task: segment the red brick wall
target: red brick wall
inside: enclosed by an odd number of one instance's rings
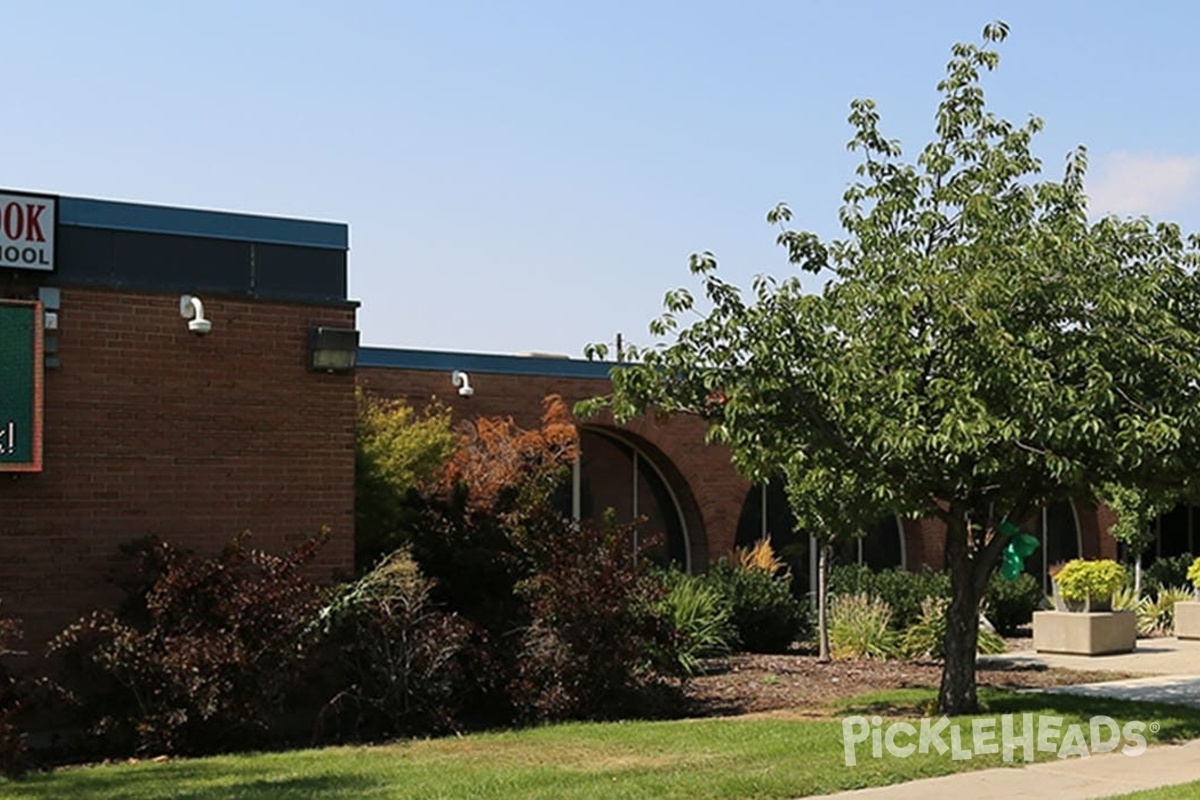
[[[24,618],[31,641],[39,641],[85,610],[112,603],[117,593],[104,579],[120,544],[153,533],[187,548],[213,551],[247,529],[255,546],[280,552],[329,524],[335,534],[314,567],[322,576],[353,569],[353,376],[309,373],[305,367],[309,325],[354,326],[353,308],[277,304],[203,296],[213,333],[201,338],[189,333],[178,309],[178,296],[63,288],[58,336],[61,367],[45,373],[45,465],[42,474],[0,475],[0,596],[9,612]]]
[[[1075,507],[1079,524],[1082,549],[1080,556],[1089,559],[1117,559],[1117,544],[1115,539],[1107,533],[1116,520],[1116,513],[1104,505],[1098,507],[1084,503],[1077,503]]]
[[[739,512],[750,484],[732,470],[727,449],[704,444],[705,423],[696,418],[677,417],[659,421],[648,416],[623,426],[636,442],[647,444],[676,469],[685,486],[673,485],[689,525],[694,568],[705,567],[704,553],[715,558],[733,549]],[[419,409],[435,398],[453,409],[457,420],[486,416],[512,416],[518,424],[527,427],[537,424],[542,398],[549,394],[559,394],[569,403],[610,391],[607,379],[545,377],[474,372],[469,375],[475,394],[470,398],[461,398],[451,383],[450,372],[377,368],[358,368],[357,381],[364,389],[390,397],[402,397]],[[612,426],[610,417],[583,421],[596,426]]]
[[[944,566],[945,556],[945,526],[940,520],[932,518],[902,520],[907,552],[906,567],[912,571],[918,571],[924,564],[939,570]]]

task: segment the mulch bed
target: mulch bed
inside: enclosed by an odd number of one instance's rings
[[[942,664],[930,661],[922,662],[857,660],[821,662],[814,656],[805,654],[771,655],[740,654],[708,662],[708,672],[689,681],[684,689],[688,716],[710,717],[784,711],[800,716],[828,717],[830,705],[835,701],[865,693],[907,688],[937,688],[941,680]],[[977,671],[977,685],[1010,688],[1031,688],[1121,679],[1131,675],[1104,671],[1088,672],[1029,666],[995,666]]]

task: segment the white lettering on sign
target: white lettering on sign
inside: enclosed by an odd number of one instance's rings
[[[15,452],[16,446],[16,428],[14,420],[9,420],[6,425],[0,427],[0,455],[6,455]]]
[[[11,268],[50,271],[54,269],[56,198],[51,197],[0,192],[0,269]]]

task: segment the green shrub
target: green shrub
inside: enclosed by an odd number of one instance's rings
[[[1153,610],[1153,601],[1147,597],[1138,597],[1134,592],[1134,588],[1131,584],[1123,587],[1115,592],[1112,597],[1111,606],[1114,611],[1131,611],[1135,613],[1136,618],[1137,636],[1145,638],[1153,634],[1156,628],[1156,616]]]
[[[1112,597],[1112,609],[1131,611],[1136,615],[1137,635],[1142,638],[1158,635],[1171,635],[1174,631],[1174,609],[1176,602],[1189,601],[1194,598],[1194,592],[1186,587],[1169,587],[1161,588],[1152,596],[1135,597],[1132,587],[1126,586],[1115,592]]]
[[[854,594],[863,593],[880,598],[892,609],[891,624],[892,630],[903,631],[919,619],[923,601],[928,597],[948,597],[950,593],[949,577],[947,573],[924,568],[918,573],[896,568],[875,572],[863,565],[842,565],[831,570],[829,591],[831,595]]]
[[[667,592],[661,603],[674,628],[675,639],[673,656],[684,675],[693,676],[700,671],[701,659],[726,655],[731,651],[730,643],[735,637],[730,607],[724,603],[722,595],[700,577],[691,576],[673,570],[663,577]]]
[[[383,557],[407,543],[421,506],[420,491],[432,482],[455,451],[457,437],[451,430],[449,409],[434,407],[419,413],[402,400],[391,400],[375,397],[358,390],[356,394],[355,457],[355,558],[359,573],[368,570]]]
[[[1187,585],[1189,581],[1188,571],[1194,560],[1192,554],[1184,554],[1172,557],[1158,557],[1143,572],[1143,586],[1145,591],[1150,592],[1160,588]]]
[[[22,726],[18,724],[24,712],[37,710],[37,701],[42,699],[35,696],[35,682],[8,669],[6,665],[0,663],[0,776],[17,777],[25,773],[30,766],[30,753]],[[7,615],[0,611],[0,657],[17,655],[16,645],[23,633],[20,621]]]
[[[862,593],[845,595],[836,595],[831,598],[829,608],[829,633],[831,654],[835,658],[870,658],[885,659],[896,655],[899,636],[890,626],[892,610],[884,600]]]
[[[1073,559],[1065,564],[1054,576],[1055,583],[1063,600],[1070,602],[1095,604],[1099,602],[1109,602],[1113,594],[1125,584],[1126,576],[1124,569],[1117,562],[1108,559],[1091,561],[1082,559]]]
[[[811,635],[811,626],[806,603],[792,596],[788,573],[774,574],[762,569],[741,569],[723,560],[711,566],[703,581],[716,591],[729,611],[731,623],[736,635],[735,647],[743,651],[759,653],[785,653],[798,638],[805,638]]]
[[[336,735],[362,739],[413,735],[452,729],[470,689],[468,675],[479,674],[481,665],[470,662],[471,626],[455,614],[439,611],[430,600],[431,581],[423,576],[407,550],[401,549],[388,556],[366,575],[339,588],[317,614],[312,627],[318,682],[330,686],[334,693],[322,715],[323,729]]]
[[[1031,622],[1033,612],[1042,606],[1044,599],[1042,588],[1038,580],[1027,573],[1021,573],[1013,582],[1006,579],[998,571],[991,576],[984,600],[987,618],[999,633],[1010,636],[1018,628]]]
[[[949,603],[947,599],[940,597],[929,597],[922,604],[922,612],[918,620],[905,631],[900,649],[906,658],[930,658],[940,660],[944,659],[944,646],[947,628],[946,614]],[[981,654],[994,654],[1006,652],[1006,643],[1000,634],[982,623],[979,627],[977,643],[977,652]]]
[[[421,491],[422,514],[411,535],[412,553],[423,572],[433,580],[430,599],[468,621],[487,648],[487,680],[492,689],[470,699],[472,714],[492,724],[510,724],[515,719],[607,718],[621,713],[644,711],[644,699],[662,697],[663,679],[678,674],[674,631],[662,602],[663,586],[647,577],[645,550],[658,544],[643,537],[635,554],[633,525],[615,525],[608,515],[603,526],[581,525],[565,517],[560,502],[578,452],[578,431],[562,397],[545,397],[540,424],[526,430],[507,417],[479,418],[457,426],[457,447],[440,471],[438,479]]]
[[[1185,576],[1188,582],[1197,589],[1200,589],[1200,557],[1198,557],[1190,563]],[[1183,585],[1173,583],[1170,585]]]
[[[1174,615],[1174,607],[1177,602],[1186,602],[1194,599],[1194,591],[1186,587],[1168,587],[1159,589],[1153,601],[1148,602],[1143,613],[1147,618],[1145,624],[1138,627],[1146,629],[1148,635],[1155,633],[1170,635],[1174,633],[1175,620]]]
[[[544,400],[545,411],[540,426],[522,430],[511,418],[481,418],[458,425],[458,448],[442,470],[440,479],[423,490],[420,517],[412,532],[412,553],[425,574],[434,579],[433,600],[486,630],[498,648],[513,643],[512,631],[529,624],[527,604],[516,592],[516,585],[540,569],[564,525],[569,525],[555,499],[558,491],[569,484],[571,464],[577,453],[577,433],[562,399],[552,395]],[[504,659],[515,664],[515,653],[504,653]]]

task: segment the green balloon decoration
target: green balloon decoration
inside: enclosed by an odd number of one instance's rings
[[[1004,579],[1010,581],[1015,581],[1022,572],[1024,559],[1033,554],[1039,545],[1038,539],[1023,532],[1014,524],[1006,520],[1001,522],[998,528],[1001,535],[1007,536],[1009,540],[1005,547],[1000,571]]]

